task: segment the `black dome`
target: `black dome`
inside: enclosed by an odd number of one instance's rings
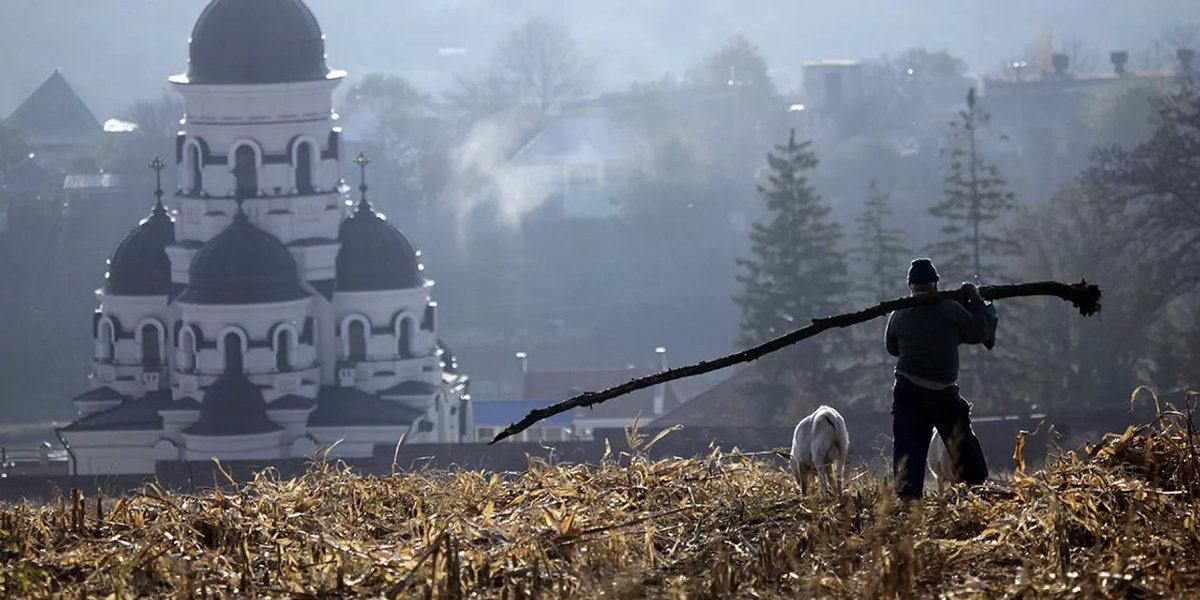
[[[423,282],[416,254],[406,237],[372,209],[369,203],[362,201],[353,214],[341,223],[338,238],[341,246],[336,259],[337,279],[336,291],[365,291],[407,289],[421,286]]]
[[[110,260],[104,291],[106,295],[123,296],[143,296],[168,295],[171,287],[171,265],[165,251],[165,247],[175,242],[174,222],[160,201],[150,214],[118,244]]]
[[[230,226],[206,243],[194,258],[189,268],[189,282],[179,297],[180,302],[199,304],[250,304],[289,301],[304,298],[309,295],[300,284],[297,264],[285,245],[272,235],[252,225],[242,211],[238,209]]]
[[[265,401],[259,389],[241,373],[227,373],[217,379],[205,392],[200,408],[200,416],[196,423],[184,430],[186,434],[206,436],[239,435],[271,432],[282,428],[267,417]]]
[[[318,22],[302,0],[212,0],[197,19],[189,44],[189,64],[186,76],[188,84],[252,84],[320,80],[326,78],[330,71],[326,64],[323,38]]]

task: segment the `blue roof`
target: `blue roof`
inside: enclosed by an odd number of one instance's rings
[[[506,426],[521,419],[533,410],[547,407],[555,402],[554,400],[477,400],[473,404],[475,426]],[[539,424],[548,425],[571,425],[574,417],[574,408],[540,421]]]

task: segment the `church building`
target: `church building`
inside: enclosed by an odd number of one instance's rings
[[[328,446],[330,457],[371,457],[377,445],[395,445],[403,435],[408,442],[470,442],[474,429],[465,378],[438,337],[437,305],[431,298],[433,282],[424,277],[420,257],[403,234],[371,206],[366,183],[367,158],[358,156],[359,195],[348,208],[339,165],[346,158],[331,95],[346,73],[328,68],[320,26],[302,0],[212,0],[199,16],[190,39],[188,71],[169,79],[187,105],[174,152],[181,185],[167,208],[160,183],[151,213],[115,247],[93,320],[94,354],[90,390],[74,398],[81,418],[59,430],[75,474],[154,473],[157,461],[300,459]]]

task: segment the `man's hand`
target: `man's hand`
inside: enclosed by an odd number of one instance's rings
[[[978,289],[976,285],[970,282],[963,282],[960,289],[967,294],[968,299],[975,299],[982,300],[979,293]]]

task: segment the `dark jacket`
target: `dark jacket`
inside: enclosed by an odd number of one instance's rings
[[[947,299],[932,305],[901,309],[889,315],[885,336],[887,351],[893,356],[899,357],[896,368],[897,372],[932,382],[951,384],[957,380],[959,365],[958,344],[983,344],[990,349],[994,344],[998,316],[994,307],[975,300],[963,304]]]

